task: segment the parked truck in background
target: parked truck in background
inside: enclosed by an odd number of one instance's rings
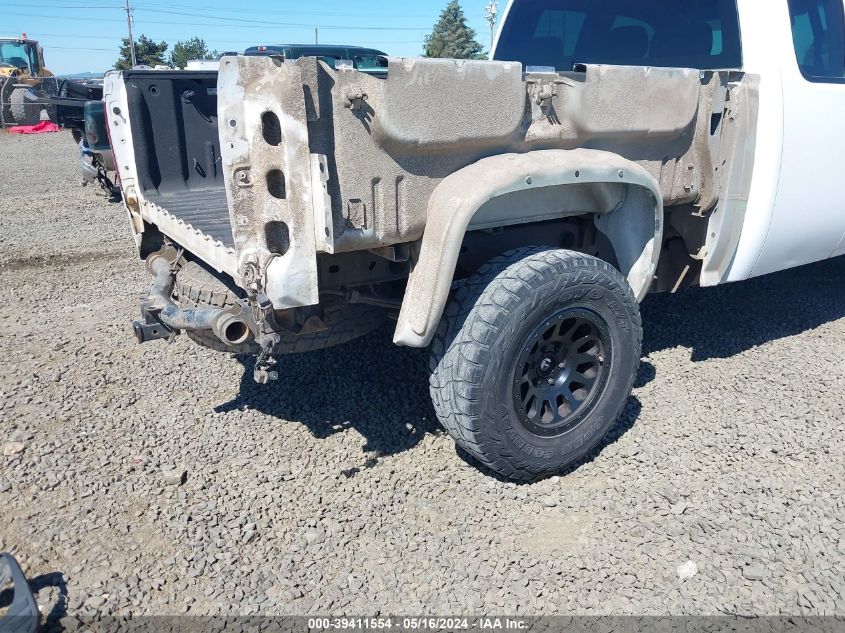
[[[459,445],[501,476],[524,481],[561,471],[590,453],[613,425],[629,397],[640,360],[642,330],[638,303],[649,293],[732,282],[845,253],[845,204],[838,190],[845,134],[845,8],[842,0],[512,0],[504,14],[491,62],[389,58],[387,77],[374,77],[342,64],[336,69],[315,58],[224,57],[218,73],[123,72],[107,75],[105,104],[120,180],[136,243],[155,281],[134,329],[141,342],[183,333],[212,349],[257,355],[256,380],[273,379],[272,358],[335,345],[369,333],[393,316],[397,345],[431,348],[431,392],[439,420]]]

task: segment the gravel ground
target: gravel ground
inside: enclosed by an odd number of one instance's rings
[[[65,133],[38,138],[0,137],[0,275],[8,298],[0,308],[0,445],[8,455],[0,454],[0,547],[18,555],[50,617],[91,614],[303,614],[845,614],[845,502],[841,491],[845,464],[845,260],[839,259],[737,285],[650,298],[644,306],[645,357],[634,395],[610,438],[593,459],[565,476],[522,487],[500,481],[467,462],[435,422],[427,394],[426,351],[393,348],[388,330],[335,350],[285,360],[278,385],[259,387],[239,359],[201,349],[186,340],[138,346],[128,325],[149,282],[134,254],[124,211],[95,190],[78,187],[73,141]]]

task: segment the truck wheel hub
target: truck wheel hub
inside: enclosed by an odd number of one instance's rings
[[[601,316],[591,310],[567,308],[546,320],[527,336],[514,368],[514,404],[521,425],[531,434],[543,437],[556,437],[572,429],[582,421],[600,398],[606,388],[610,350],[610,338],[607,324]]]
[[[551,375],[556,366],[556,360],[554,356],[548,355],[542,359],[538,365],[538,372],[541,377],[545,378]]]

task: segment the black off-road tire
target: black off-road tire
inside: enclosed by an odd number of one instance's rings
[[[516,481],[531,481],[563,471],[588,455],[608,433],[629,398],[640,361],[642,333],[639,305],[626,279],[611,265],[599,259],[571,251],[545,248],[526,248],[506,253],[485,265],[459,289],[447,307],[432,346],[430,391],[438,418],[460,447],[498,475]],[[526,376],[538,376],[550,366],[554,368],[546,383],[537,389],[555,389],[562,383],[574,400],[552,411],[551,407],[526,405],[526,398],[532,398],[535,380],[526,380]],[[570,381],[566,366],[581,363],[587,355],[595,356],[591,364],[578,365],[578,370],[592,375],[593,384],[587,388]],[[547,340],[558,341],[561,358],[548,362],[554,351],[544,352]],[[593,347],[577,344],[584,336],[596,338]],[[576,407],[578,393],[589,393]],[[526,359],[542,357],[536,367]],[[547,426],[544,419],[561,417]],[[582,328],[570,334],[565,327]]]
[[[329,330],[299,336],[286,332],[280,332],[281,342],[274,350],[275,355],[299,354],[337,346],[371,333],[384,323],[386,316],[384,309],[364,305],[338,303],[326,305],[323,319]],[[196,262],[189,262],[177,272],[174,290],[174,297],[180,306],[186,308],[213,306],[224,308],[235,304],[243,295],[243,291],[230,281],[225,282]],[[218,351],[247,355],[259,355],[260,349],[254,342],[236,346],[227,345],[210,331],[186,332],[190,338],[199,345]]]

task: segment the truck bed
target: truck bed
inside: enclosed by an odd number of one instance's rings
[[[147,192],[147,201],[159,206],[194,229],[208,236],[227,247],[234,248],[234,243],[225,190],[222,186],[214,189],[194,191],[187,191],[163,195],[157,192]]]
[[[125,78],[141,197],[193,229],[229,248],[235,248],[220,158],[220,145],[217,124],[217,71],[164,71],[134,70],[126,73]]]

